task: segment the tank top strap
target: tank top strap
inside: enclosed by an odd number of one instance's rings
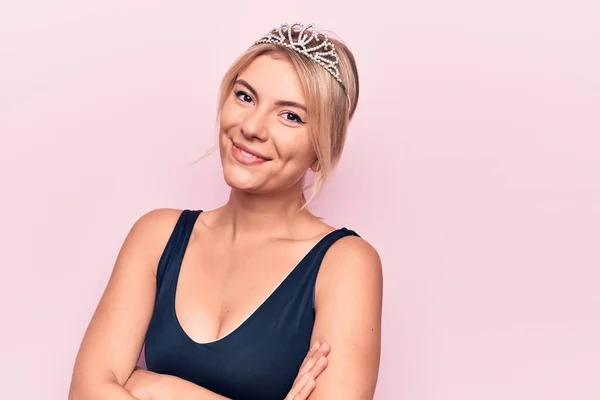
[[[340,239],[347,236],[355,236],[360,237],[356,232],[345,227],[343,227],[330,232],[321,239],[310,251],[302,262],[305,265],[300,265],[296,275],[293,279],[298,283],[295,283],[296,289],[302,291],[306,296],[310,296],[310,302],[314,310],[315,298],[316,281],[319,270],[326,253],[332,245]]]
[[[169,238],[158,264],[157,271],[157,297],[163,293],[170,286],[169,282],[173,282],[174,278],[179,274],[179,270],[196,221],[202,210],[196,210],[184,209],[181,213]],[[167,281],[166,286],[162,283]]]
[[[314,258],[313,267],[319,268],[322,260],[329,249],[332,245],[340,239],[347,236],[359,236],[356,232],[345,227],[342,227],[330,232],[317,243],[314,250],[314,255],[310,258]]]
[[[316,281],[317,275],[321,265],[323,259],[326,253],[332,245],[340,239],[347,236],[355,236],[360,237],[360,235],[354,231],[345,227],[337,229],[326,236],[319,245],[318,254],[318,263],[316,263],[316,270],[314,274],[314,278],[312,281],[312,292],[311,299],[313,311],[315,309],[316,293]]]

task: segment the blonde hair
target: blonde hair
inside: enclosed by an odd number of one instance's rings
[[[302,208],[307,207],[320,191],[323,185],[336,166],[341,156],[345,144],[348,126],[356,109],[359,93],[359,82],[356,64],[353,54],[344,43],[328,34],[329,41],[335,45],[340,60],[338,66],[340,77],[344,83],[345,91],[339,83],[328,71],[311,59],[289,48],[273,44],[258,44],[251,47],[236,59],[224,75],[220,85],[217,108],[217,125],[219,124],[221,111],[226,100],[230,95],[237,77],[249,64],[259,56],[268,54],[282,55],[291,61],[297,72],[306,96],[307,110],[309,117],[308,125],[311,139],[317,158],[319,167],[315,175],[312,194],[307,201],[303,191],[302,196],[304,204]],[[292,37],[297,38],[297,31]]]

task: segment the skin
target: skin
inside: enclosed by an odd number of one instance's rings
[[[219,143],[223,177],[232,190],[227,203],[216,209],[203,212],[196,222],[183,261],[176,293],[176,312],[182,328],[196,342],[216,341],[235,330],[267,297],[303,256],[327,233],[334,229],[301,207],[302,180],[308,169],[318,170],[318,162],[309,137],[309,117],[303,107],[306,101],[300,81],[291,63],[281,56],[263,55],[253,61],[240,75],[222,109]],[[141,217],[133,226],[121,249],[109,282],[82,342],[74,368],[70,399],[225,399],[196,385],[178,378],[135,369],[154,304],[157,263],[181,210],[156,209]],[[380,356],[382,281],[381,261],[376,250],[364,239],[352,236],[340,239],[330,247],[323,260],[316,282],[316,317],[312,340],[317,345],[307,355],[294,386],[285,400],[372,399],[377,379]],[[268,158],[267,162],[249,166],[237,160],[235,144]]]

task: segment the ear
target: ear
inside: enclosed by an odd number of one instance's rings
[[[310,167],[310,169],[314,172],[316,172],[320,170],[320,164],[318,158],[317,158]]]

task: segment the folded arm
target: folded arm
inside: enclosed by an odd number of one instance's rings
[[[83,337],[74,365],[68,400],[134,400],[139,399],[124,387],[132,376],[142,348],[154,305],[154,298],[156,290],[156,267],[181,211],[173,209],[156,209],[138,219],[131,229],[122,245],[107,285]],[[197,386],[194,399],[225,399]],[[191,383],[183,384],[173,377],[166,381],[183,392],[191,387]]]
[[[174,376],[156,373],[144,370],[138,369],[132,375],[125,385],[126,389],[139,400],[231,400],[223,396],[219,395],[193,383]]]

